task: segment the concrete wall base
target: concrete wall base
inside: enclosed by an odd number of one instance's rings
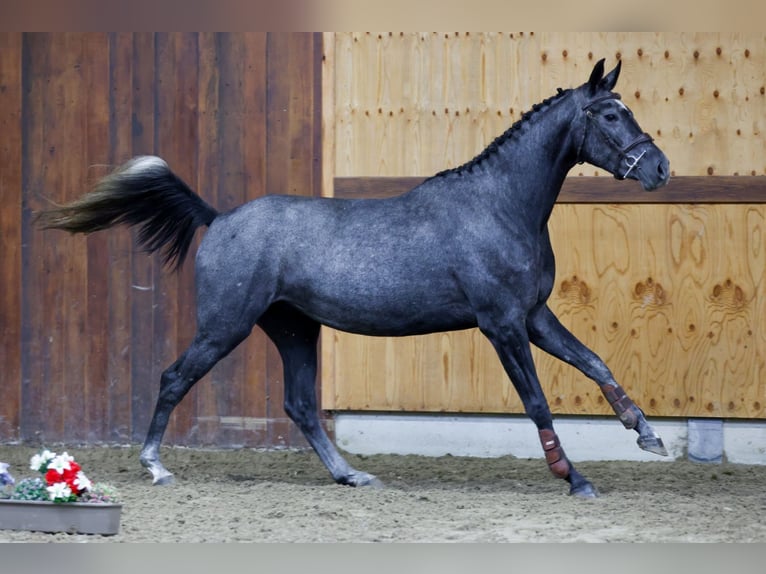
[[[336,443],[341,449],[354,454],[414,454],[428,456],[443,456],[496,457],[509,455],[521,458],[543,458],[535,426],[527,417],[518,415],[500,416],[468,415],[339,413],[334,416]],[[732,421],[716,419],[653,419],[649,421],[662,438],[669,453],[669,457],[661,457],[641,450],[636,444],[637,433],[627,430],[614,418],[555,417],[554,425],[567,455],[573,462],[593,460],[669,461],[689,458],[697,462],[718,463],[725,461],[744,464],[766,464],[766,423],[757,421]]]

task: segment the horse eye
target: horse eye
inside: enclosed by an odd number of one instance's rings
[[[607,121],[609,122],[613,122],[617,120],[618,119],[616,114],[610,113],[609,113],[604,116]]]

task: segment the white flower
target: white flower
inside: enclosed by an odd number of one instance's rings
[[[69,486],[64,482],[58,482],[46,488],[47,492],[48,490],[49,498],[53,501],[60,499],[67,500],[72,496],[72,492]]]
[[[64,470],[69,470],[71,467],[70,462],[75,459],[73,457],[69,456],[67,452],[65,452],[60,455],[56,456],[52,459],[48,465],[48,470],[56,470],[59,474],[63,474]]]
[[[34,455],[31,459],[30,468],[36,471],[40,471],[46,466],[48,462],[56,456],[54,453],[46,449],[42,453]]]
[[[77,487],[78,491],[91,491],[92,483],[82,471],[79,471],[76,476],[73,484]]]
[[[67,462],[72,462],[74,461],[74,457],[67,454],[69,453],[65,451],[60,455],[58,456]]]

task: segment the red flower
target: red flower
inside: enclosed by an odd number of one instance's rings
[[[75,484],[76,477],[81,468],[79,464],[73,461],[69,463],[70,468],[60,472],[56,469],[50,469],[46,471],[45,478],[48,485],[52,485],[59,482],[65,482],[70,487],[73,492],[78,493],[80,491]]]

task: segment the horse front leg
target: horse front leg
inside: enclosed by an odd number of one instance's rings
[[[633,401],[616,381],[605,363],[592,351],[582,343],[568,330],[560,322],[547,305],[542,305],[528,316],[527,323],[530,341],[542,350],[571,365],[596,382],[604,396],[625,428],[635,430],[638,434],[637,444],[643,450],[664,456],[669,455],[662,440],[647,421],[643,412]]]
[[[536,425],[547,464],[553,475],[566,480],[570,485],[570,494],[584,498],[594,498],[598,496],[597,490],[583,475],[579,473],[567,457],[554,429],[551,412],[537,376],[526,331],[523,327],[523,320],[504,327],[492,327],[482,326],[482,330],[492,343],[506,372],[511,380],[521,399],[526,413]]]

